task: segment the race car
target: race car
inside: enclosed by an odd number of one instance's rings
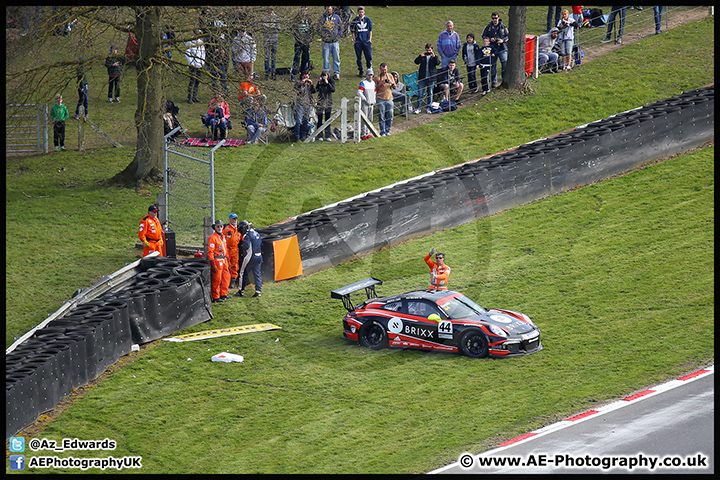
[[[537,352],[543,348],[540,339],[540,331],[527,315],[504,309],[486,309],[459,292],[450,290],[438,291],[412,291],[390,296],[378,298],[375,291],[375,285],[383,285],[381,280],[370,277],[330,292],[332,298],[341,299],[348,312],[343,319],[343,337],[373,350],[384,348],[409,348],[460,353],[473,358],[521,356]],[[364,289],[367,299],[355,307],[350,299],[351,293]]]

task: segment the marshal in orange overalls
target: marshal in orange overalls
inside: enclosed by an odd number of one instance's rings
[[[240,254],[239,246],[243,240],[243,236],[239,231],[236,222],[234,225],[231,223],[224,227],[222,234],[226,241],[228,253],[229,265],[231,281],[237,279],[239,271],[239,252]],[[231,216],[231,222],[234,220]]]
[[[143,256],[147,256],[150,252],[155,251],[159,252],[161,257],[163,256],[162,245],[163,247],[162,230],[162,226],[157,216],[158,207],[153,205],[148,208],[148,214],[141,220],[138,233],[138,237],[143,244]]]
[[[451,270],[449,266],[444,263],[444,255],[442,256],[443,260],[439,263],[434,262],[431,258],[432,253],[435,253],[433,248],[433,252],[425,256],[425,262],[430,267],[431,275],[431,282],[429,290],[433,291],[440,290],[448,290],[448,278]]]
[[[227,296],[230,279],[230,274],[227,255],[227,247],[224,236],[217,230],[209,237],[208,244],[208,258],[210,262],[212,275],[211,284],[212,299],[215,301]]]

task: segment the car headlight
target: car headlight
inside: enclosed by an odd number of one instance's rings
[[[496,325],[490,324],[489,327],[490,330],[494,335],[503,337],[507,337],[507,333],[502,329]]]

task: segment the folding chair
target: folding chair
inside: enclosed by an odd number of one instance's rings
[[[408,98],[408,103],[413,105],[413,97],[417,96],[418,92],[418,87],[417,83],[418,75],[417,71],[410,74],[403,74],[402,77],[406,90],[406,94]]]
[[[293,109],[290,104],[279,104],[278,101],[276,113],[274,119],[277,125],[276,130],[276,136],[281,140],[293,141],[294,137],[295,118]]]

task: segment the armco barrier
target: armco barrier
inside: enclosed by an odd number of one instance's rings
[[[101,375],[106,368],[131,351],[133,344],[143,344],[211,319],[209,262],[195,259],[184,261],[154,257],[137,262],[137,270],[113,288],[100,287],[101,294],[71,308],[63,307],[61,313],[30,332],[6,351],[6,438],[33,422],[39,414],[52,408],[75,388],[83,385]]]
[[[404,241],[472,221],[491,214],[632,170],[651,160],[685,152],[714,138],[714,85],[693,90],[585,125],[555,136],[528,143],[508,151],[391,185],[296,217],[280,224],[257,230],[263,236],[267,235],[263,245],[263,280],[273,281],[275,267],[272,242],[286,235],[297,235],[303,273],[306,274],[332,267],[361,255]]]

